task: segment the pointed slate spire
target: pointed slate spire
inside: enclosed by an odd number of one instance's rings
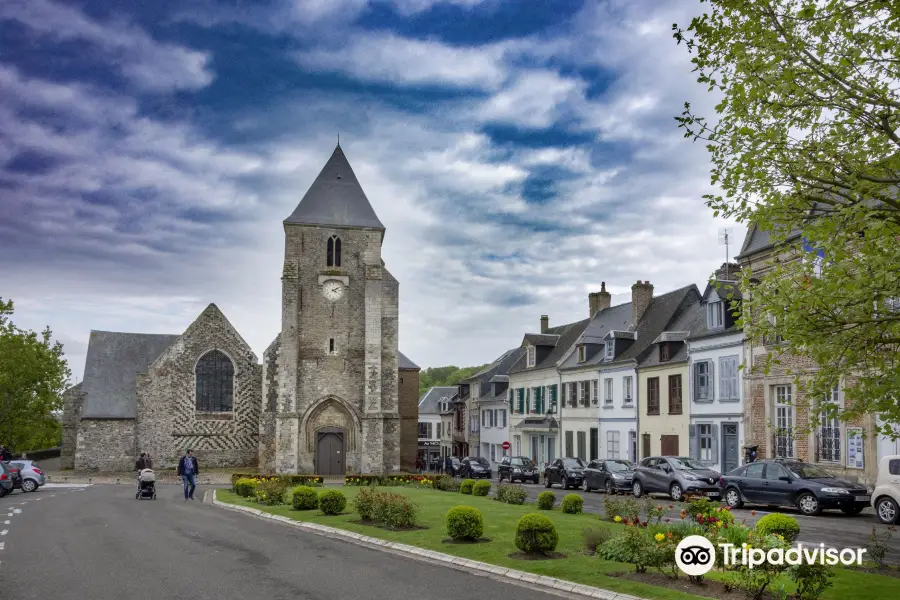
[[[319,225],[325,226],[373,228],[383,230],[385,229],[368,200],[339,144],[328,161],[294,211],[283,223],[290,224]]]

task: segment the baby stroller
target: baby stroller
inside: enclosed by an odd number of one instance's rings
[[[136,499],[149,498],[156,499],[155,480],[155,472],[151,469],[144,469],[140,471],[138,479],[138,490],[136,495]]]

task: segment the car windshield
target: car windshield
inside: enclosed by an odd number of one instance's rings
[[[534,465],[531,460],[527,458],[513,458],[510,463],[514,466],[521,466],[530,467]]]
[[[460,460],[458,458],[454,457],[452,458],[451,459],[451,463],[454,464],[460,464]]]
[[[584,468],[584,463],[580,459],[574,458],[566,458],[562,460],[564,468],[570,469],[575,469]]]
[[[617,472],[631,470],[633,469],[633,464],[628,461],[608,461],[605,463],[607,469],[611,472]]]
[[[478,464],[484,466],[488,466],[488,462],[486,458],[482,457],[469,457],[469,462],[473,464]]]
[[[821,468],[810,464],[794,464],[790,465],[785,465],[789,470],[798,476],[803,479],[824,478],[834,478],[834,476]]]
[[[676,469],[680,470],[703,469],[707,467],[700,462],[690,458],[669,458],[668,460],[673,464]]]

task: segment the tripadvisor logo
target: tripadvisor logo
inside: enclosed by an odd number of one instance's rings
[[[822,543],[818,547],[799,544],[788,549],[778,548],[766,550],[743,544],[739,547],[733,544],[726,543],[718,545],[721,550],[724,566],[745,566],[750,569],[766,564],[785,565],[818,564],[832,566],[839,564],[845,566],[862,565],[865,549],[846,548],[842,550],[827,548]],[[704,536],[692,535],[683,539],[677,546],[675,552],[675,561],[680,570],[690,576],[704,575],[712,569],[715,563],[716,551],[712,543]]]

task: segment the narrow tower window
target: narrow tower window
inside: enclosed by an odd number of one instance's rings
[[[332,235],[327,242],[327,267],[341,267],[341,239],[336,235]]]
[[[329,343],[329,353],[334,355],[335,351],[335,342],[334,338],[330,338]]]

